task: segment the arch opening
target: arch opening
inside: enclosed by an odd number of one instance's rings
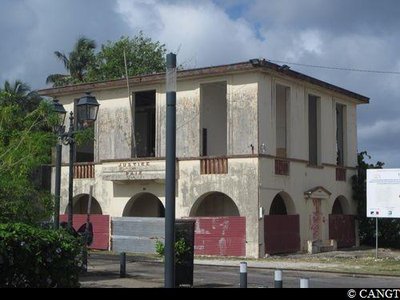
[[[88,194],[84,194],[82,195],[76,196],[73,201],[73,214],[88,214],[89,196]],[[90,210],[90,214],[96,215],[102,215],[102,209],[98,201],[92,196]],[[68,214],[68,204],[65,210],[65,214]]]
[[[332,209],[332,213],[333,215],[346,214],[351,214],[350,212],[350,208],[347,200],[344,196],[340,196],[335,199]]]
[[[279,192],[274,198],[271,204],[269,212],[270,215],[290,215],[295,214],[295,207],[293,201],[290,196],[286,193],[284,192]]]
[[[202,196],[196,202],[192,208],[190,216],[195,217],[207,217],[230,216],[240,216],[239,210],[237,206],[233,200],[227,195],[223,193],[217,192],[213,192]]]
[[[123,214],[124,217],[151,217],[160,218],[165,217],[165,209],[162,203],[159,198],[154,195],[150,193],[144,193],[131,198],[125,207]]]

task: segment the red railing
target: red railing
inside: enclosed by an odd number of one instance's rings
[[[88,163],[84,164],[75,164],[74,167],[74,179],[86,179],[95,178],[95,165],[92,163]]]
[[[228,159],[226,158],[206,158],[200,160],[201,166],[201,173],[202,175],[215,174],[227,174],[228,172]]]
[[[337,167],[336,170],[336,181],[346,181],[346,169],[344,168]]]
[[[290,162],[286,160],[279,159],[275,159],[275,174],[278,175],[283,175],[288,176],[289,174],[289,170]]]

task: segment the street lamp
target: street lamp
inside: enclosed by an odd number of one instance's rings
[[[165,288],[175,288],[175,222],[176,172],[176,83],[177,78],[176,61],[176,55],[172,53],[167,55],[166,88],[167,107],[166,116],[166,164],[165,195],[166,199],[165,222]]]
[[[69,157],[69,178],[68,201],[68,227],[72,230],[73,222],[73,167],[75,147],[75,143],[74,116],[71,110],[69,119],[70,121],[68,132],[65,131],[65,127],[64,125],[66,113],[67,113],[62,104],[57,99],[53,99],[53,111],[57,113],[58,117],[58,123],[53,130],[58,135],[59,141],[56,146],[56,161],[55,196],[55,207],[54,224],[55,230],[59,228],[60,193],[61,179],[61,154],[62,144],[70,146]],[[82,124],[85,127],[96,122],[99,104],[94,96],[90,95],[90,93],[86,93],[86,95],[80,98],[77,107],[78,122]]]

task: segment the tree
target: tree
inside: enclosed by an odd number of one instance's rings
[[[363,244],[373,246],[375,243],[375,218],[366,218],[366,206],[367,202],[366,195],[366,170],[373,168],[383,168],[384,163],[379,161],[374,164],[370,164],[366,162],[366,158],[371,159],[367,152],[363,150],[363,152],[358,153],[358,170],[357,175],[352,176],[353,199],[357,201],[358,207],[359,232],[360,238],[360,243]],[[393,247],[400,248],[400,219],[386,219],[379,219],[379,245],[386,247]]]
[[[50,104],[42,101],[35,107],[30,105],[28,110],[21,97],[14,97],[17,93],[11,93],[8,89],[0,90],[0,223],[15,222],[21,222],[34,224],[49,217],[52,211],[52,199],[50,193],[42,191],[32,183],[32,172],[43,163],[50,163],[51,146],[55,145],[56,139],[54,134],[49,129],[56,119]],[[20,95],[30,95],[30,91],[25,84],[19,82],[19,88],[12,91],[21,91]]]
[[[137,75],[150,74],[157,72],[163,72],[166,66],[165,59],[166,49],[164,44],[160,44],[160,42],[155,42],[144,36],[142,32],[132,38],[122,36],[117,42],[108,41],[105,45],[103,44],[100,51],[96,56],[96,63],[90,66],[88,73],[88,81],[96,81],[116,79],[125,77],[125,73],[124,50],[126,55],[128,74],[128,76],[133,76]]]
[[[10,83],[9,81],[5,81],[4,86],[0,91],[2,92],[2,96],[0,99],[0,105],[5,106],[3,105],[8,105],[15,104],[21,107],[23,111],[27,112],[31,112],[38,106],[42,99],[39,94],[35,91],[31,91],[31,89],[29,85],[17,79],[14,83]]]
[[[63,63],[65,68],[69,73],[68,75],[60,74],[53,74],[48,76],[46,80],[47,84],[51,83],[54,87],[78,83],[85,82],[85,78],[87,73],[88,68],[93,64],[95,60],[95,56],[94,51],[96,47],[95,41],[84,37],[80,37],[75,44],[72,51],[70,52],[68,56],[61,52],[55,51],[54,53],[59,60]]]

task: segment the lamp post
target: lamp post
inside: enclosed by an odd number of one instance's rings
[[[177,76],[176,67],[176,55],[170,52],[167,56],[166,89],[167,106],[166,117],[166,181],[165,192],[166,202],[165,225],[165,288],[175,288],[175,251],[174,247],[175,243],[175,202],[176,170],[176,80]]]
[[[59,115],[58,123],[54,128],[55,133],[58,135],[59,141],[56,146],[56,161],[55,196],[55,211],[54,226],[57,230],[59,227],[60,193],[61,179],[61,154],[62,144],[69,145],[69,174],[68,197],[68,227],[72,229],[73,223],[73,167],[75,147],[75,142],[74,117],[72,110],[69,118],[70,122],[68,131],[66,133],[64,124],[66,113],[67,113],[62,104],[57,99],[53,99],[53,110]],[[78,122],[83,124],[84,127],[96,121],[98,112],[99,104],[94,96],[90,95],[90,93],[86,93],[86,95],[80,98],[78,104],[77,103]]]

